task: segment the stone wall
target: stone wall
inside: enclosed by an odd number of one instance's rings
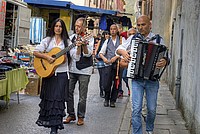
[[[178,92],[176,92],[176,79],[178,71],[178,59],[182,58],[181,77],[180,100],[178,104],[181,109],[186,120],[188,128],[191,130],[192,134],[200,134],[200,97],[198,97],[200,93],[200,81],[199,83],[200,77],[200,72],[199,74],[200,66],[200,53],[199,55],[200,46],[200,0],[154,0],[153,15],[153,30],[155,33],[159,33],[164,37],[166,45],[170,48],[169,49],[171,59],[171,63],[167,70],[166,79],[171,90],[174,96],[175,97]],[[183,36],[181,39],[181,31],[183,31]],[[181,46],[182,48],[182,54],[181,51]]]

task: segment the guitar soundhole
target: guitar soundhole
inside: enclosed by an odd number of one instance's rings
[[[52,55],[52,58],[56,58],[56,55]]]

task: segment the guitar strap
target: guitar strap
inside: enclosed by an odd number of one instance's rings
[[[47,37],[47,44],[45,44],[45,50],[42,52],[46,53],[50,43],[52,39],[51,37]]]
[[[70,65],[71,61],[70,51],[67,52],[68,61],[68,65]],[[73,44],[74,44],[76,39],[75,34],[71,41],[72,43]]]
[[[75,35],[74,36],[71,41],[73,43],[75,43],[76,38]]]

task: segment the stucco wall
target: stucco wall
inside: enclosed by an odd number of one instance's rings
[[[172,0],[166,0],[158,1],[160,0],[155,0],[153,5],[154,5],[153,9],[152,26],[152,31],[155,33],[159,33],[164,39],[164,41],[167,47],[169,47],[170,41],[170,25],[171,27],[170,22],[171,22],[170,20],[171,12],[168,11],[171,11],[171,4],[172,3],[168,2]],[[167,74],[165,73],[168,72],[168,71],[166,71],[163,76],[165,77],[162,77],[162,80],[166,81],[166,79],[165,79]],[[168,68],[166,69],[168,70]]]
[[[185,118],[187,122],[187,125],[193,134],[199,134],[200,132],[200,96],[199,98],[200,92],[200,81],[199,83],[200,77],[200,72],[199,74],[200,66],[200,58],[199,60],[200,54],[199,55],[200,45],[200,0],[164,0],[162,1],[158,0],[154,0],[153,15],[153,31],[156,33],[160,33],[164,38],[166,43],[170,49],[171,63],[167,71],[168,75],[167,79],[170,89],[175,97],[176,92],[176,88],[175,83],[177,74],[178,60],[180,58],[181,42],[181,31],[183,28],[183,38],[182,42],[183,46],[182,57],[181,79],[180,98],[180,107],[183,112]],[[172,36],[172,29],[174,29],[173,32],[173,39]],[[171,26],[174,24],[174,27]]]
[[[197,122],[200,122],[200,99],[199,95],[200,91],[199,92],[200,85],[199,81],[200,75],[199,71],[200,69],[200,63],[199,54],[200,46],[199,48],[200,38],[200,33],[199,35],[200,29],[199,25],[200,9],[200,1],[198,0],[185,0],[187,1],[183,1],[183,5],[182,12],[183,15],[182,26],[184,30],[183,49],[183,62],[182,71],[181,92],[181,102],[185,116],[189,124],[189,127],[193,130],[198,134],[200,133],[200,124]]]

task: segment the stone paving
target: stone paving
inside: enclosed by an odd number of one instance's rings
[[[88,94],[87,99],[87,106],[85,120],[85,124],[82,126],[77,126],[77,120],[69,124],[65,124],[63,130],[59,130],[58,134],[118,134],[121,123],[124,113],[128,100],[128,95],[122,98],[117,100],[115,108],[107,107],[103,106],[104,99],[99,97],[99,89],[98,82],[99,78],[98,71],[95,69],[91,77],[90,81]],[[4,109],[5,103],[4,101],[0,101],[0,134],[49,134],[50,129],[42,127],[37,126],[35,123],[38,117],[38,113],[39,109],[38,105],[40,101],[39,96],[32,96],[20,94],[20,104],[17,103],[17,98],[16,94],[12,94],[10,102],[8,109]],[[77,86],[74,93],[75,99],[75,108],[77,108],[78,95],[78,91]]]
[[[66,125],[64,130],[59,131],[59,134],[131,134],[131,106],[125,85],[123,83],[124,94],[125,94],[123,98],[117,100],[116,108],[104,107],[103,104],[104,99],[99,97],[99,90],[98,81],[99,79],[97,70],[95,68],[94,73],[91,77],[91,81],[89,87],[88,97],[87,102],[87,109],[85,121],[85,125],[81,126],[77,126],[75,122]],[[40,101],[39,96],[31,96],[20,94],[20,104],[17,104],[17,99],[16,94],[12,94],[8,110],[4,108],[6,102],[0,101],[0,134],[48,134],[50,130],[42,127],[38,127],[35,123],[36,119],[37,120],[39,108],[38,105]],[[155,123],[155,134],[189,134],[189,133],[185,126],[185,122],[182,117],[180,112],[176,110],[175,106],[175,102],[171,94],[166,85],[162,83],[160,86],[158,101],[157,115]],[[78,96],[78,91],[76,87],[75,94],[75,107],[77,106]],[[145,124],[143,121],[143,130],[145,130]]]
[[[175,107],[175,101],[173,97],[166,84],[165,83],[161,83],[160,86],[158,99],[158,103],[156,119],[155,124],[154,134],[190,134],[186,127],[185,128],[186,123],[183,119],[183,118],[180,112]],[[125,112],[124,111],[124,116],[122,120],[122,125],[121,123],[119,134],[129,134],[133,133],[131,131],[131,106],[130,101],[128,101]],[[143,120],[143,133],[145,134],[145,123]]]

